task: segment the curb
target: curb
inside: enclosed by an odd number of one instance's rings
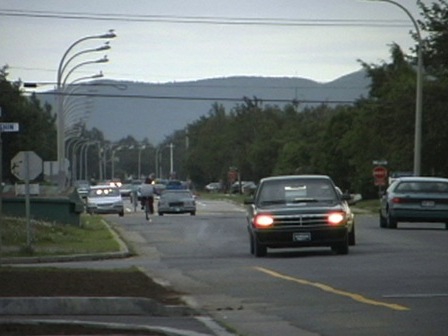
[[[83,327],[87,327],[110,330],[115,335],[119,336],[119,331],[132,331],[151,332],[162,333],[167,336],[210,336],[212,335],[192,331],[173,328],[169,327],[125,324],[119,323],[111,323],[95,322],[71,320],[47,320],[43,319],[23,320],[17,320],[14,319],[6,321],[0,321],[0,326],[19,325],[35,326],[37,327],[43,325],[82,325]]]
[[[22,315],[146,315],[167,317],[180,316],[191,316],[195,315],[195,311],[191,308],[186,306],[181,306],[163,305],[154,300],[146,298],[116,297],[15,297],[11,298],[0,298],[0,315],[4,316],[11,315],[19,316]]]

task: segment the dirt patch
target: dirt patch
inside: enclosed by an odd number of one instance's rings
[[[0,267],[0,297],[35,297],[39,296],[48,297],[72,296],[79,297],[109,297],[107,296],[149,298],[168,305],[184,305],[180,297],[184,294],[158,284],[138,269],[114,270],[86,270],[51,268],[38,268]],[[158,336],[165,335],[164,333],[123,330],[116,330],[87,327],[80,325],[63,325],[41,324],[27,325],[2,323],[0,327],[0,334],[12,336],[27,335],[132,335]]]
[[[184,304],[180,298],[182,293],[176,291],[158,284],[138,269],[112,270],[99,270],[47,268],[30,268],[8,267],[6,268],[0,268],[0,297],[34,297],[38,296],[51,297],[71,296],[88,297],[111,297],[115,296],[120,297],[131,297],[150,298],[164,304],[177,305]]]

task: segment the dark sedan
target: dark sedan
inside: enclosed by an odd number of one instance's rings
[[[342,254],[347,254],[349,250],[349,245],[355,245],[355,233],[354,216],[347,203],[349,195],[342,195],[328,176],[322,175],[295,175],[291,176],[280,176],[265,178],[261,180],[253,200],[249,200],[245,202],[248,206],[247,213],[247,225],[249,236],[251,253],[258,257],[267,255],[267,248],[283,248],[321,246],[330,246],[335,253]]]
[[[381,196],[379,217],[380,221],[380,227],[385,228],[397,228],[397,222],[438,222],[445,223],[446,230],[448,227],[448,179],[435,177],[403,177],[395,180]]]

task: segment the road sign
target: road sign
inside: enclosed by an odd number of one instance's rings
[[[374,167],[373,172],[373,176],[378,179],[385,179],[387,176],[387,169],[385,167],[381,166],[376,166],[378,167]]]
[[[386,185],[386,181],[388,173],[387,169],[385,167],[381,166],[375,166],[373,170],[373,175],[375,180],[374,183],[377,186],[382,186]]]
[[[18,179],[23,180],[27,179],[32,180],[34,179],[42,173],[42,160],[35,152],[31,151],[21,151],[12,158],[11,163],[11,170],[12,174],[16,176]]]
[[[19,123],[15,123],[5,122],[4,123],[0,123],[0,132],[18,132],[19,130]]]
[[[386,160],[373,160],[372,164],[378,166],[383,166],[388,165],[388,161]]]

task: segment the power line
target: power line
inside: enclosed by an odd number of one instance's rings
[[[68,93],[60,92],[62,93],[46,91],[48,92],[39,92],[38,95],[61,95],[73,97],[88,97],[111,98],[120,99],[124,98],[137,99],[162,100],[170,100],[193,101],[205,101],[218,102],[222,101],[227,102],[243,102],[246,97],[207,97],[175,96],[142,95],[138,94],[118,94],[84,93]],[[352,104],[356,102],[352,100],[323,100],[289,99],[282,99],[268,98],[266,99],[257,97],[261,102],[278,103],[293,103],[316,104]],[[31,94],[35,91],[23,91],[27,94]]]
[[[405,20],[375,20],[371,19],[367,20],[353,19],[296,19],[274,18],[227,17],[215,16],[187,16],[165,15],[143,15],[108,13],[95,14],[83,12],[64,12],[42,11],[18,10],[0,10],[0,16],[22,17],[54,19],[88,20],[105,21],[138,22],[172,23],[193,24],[234,25],[252,25],[275,26],[330,26],[353,27],[408,27],[410,23]]]

